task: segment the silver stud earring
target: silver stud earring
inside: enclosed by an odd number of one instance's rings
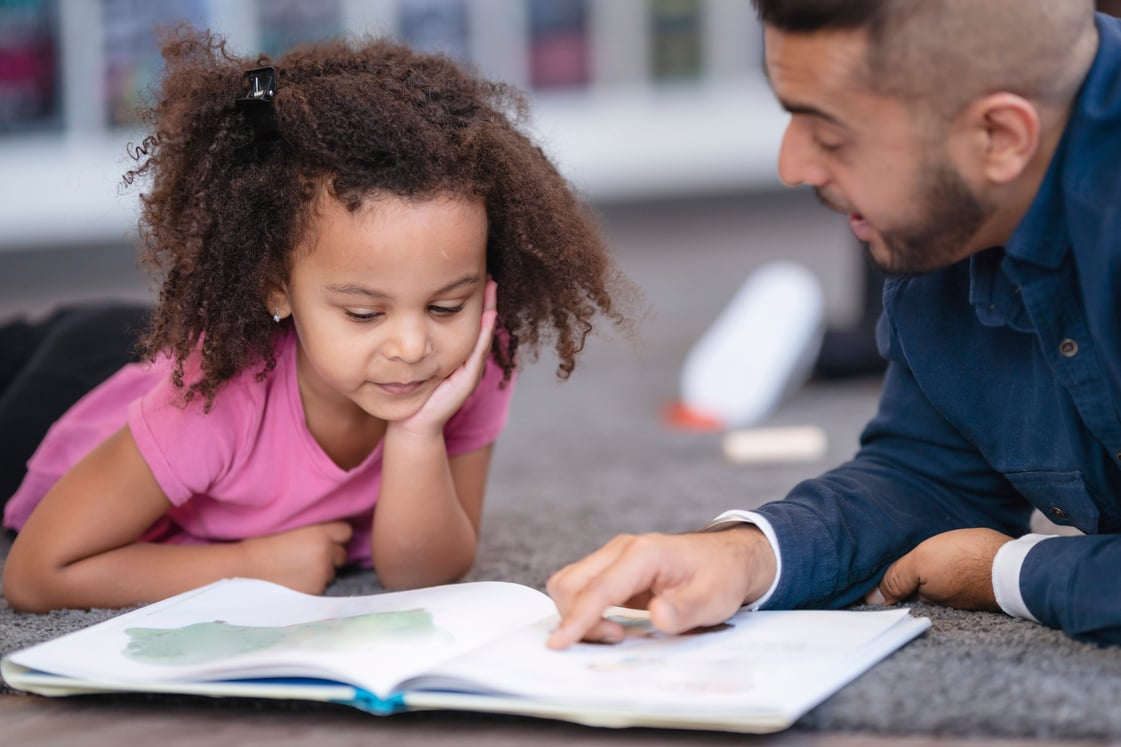
[[[279,312],[279,308],[275,308],[274,311],[273,319],[275,323],[279,323],[281,320],[280,314]]]

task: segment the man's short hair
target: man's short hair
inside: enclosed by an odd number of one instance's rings
[[[874,92],[903,98],[941,119],[951,118],[974,97],[1002,90],[1053,104],[1065,103],[1075,94],[1095,49],[1093,0],[751,0],[758,18],[764,25],[786,33],[798,34],[833,31],[863,31],[868,39],[868,52],[859,82]]]

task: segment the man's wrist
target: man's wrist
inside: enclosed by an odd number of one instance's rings
[[[772,524],[763,516],[753,511],[739,510],[731,510],[723,513],[717,517],[704,528],[705,532],[720,531],[737,527],[754,526],[767,541],[763,548],[769,548],[771,556],[763,559],[765,565],[769,566],[773,560],[773,577],[771,583],[764,589],[749,588],[744,601],[746,607],[753,610],[762,608],[773,595],[781,577],[782,563],[778,542]],[[754,558],[747,561],[753,564],[759,559]]]

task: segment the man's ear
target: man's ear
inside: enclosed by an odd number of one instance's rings
[[[969,155],[976,160],[978,172],[993,184],[1004,185],[1014,181],[1024,173],[1039,149],[1041,132],[1040,117],[1035,105],[1023,97],[1008,92],[999,92],[979,98],[969,105],[959,120],[970,132],[969,140],[974,152]]]

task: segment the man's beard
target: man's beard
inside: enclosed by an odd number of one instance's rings
[[[975,196],[959,173],[951,167],[945,159],[926,158],[920,168],[921,177],[913,201],[926,212],[921,219],[909,227],[879,232],[880,251],[869,248],[872,258],[885,273],[892,276],[917,275],[945,268],[968,255],[967,247],[984,222],[995,212],[995,206]],[[818,198],[829,207],[835,205],[818,191]]]

